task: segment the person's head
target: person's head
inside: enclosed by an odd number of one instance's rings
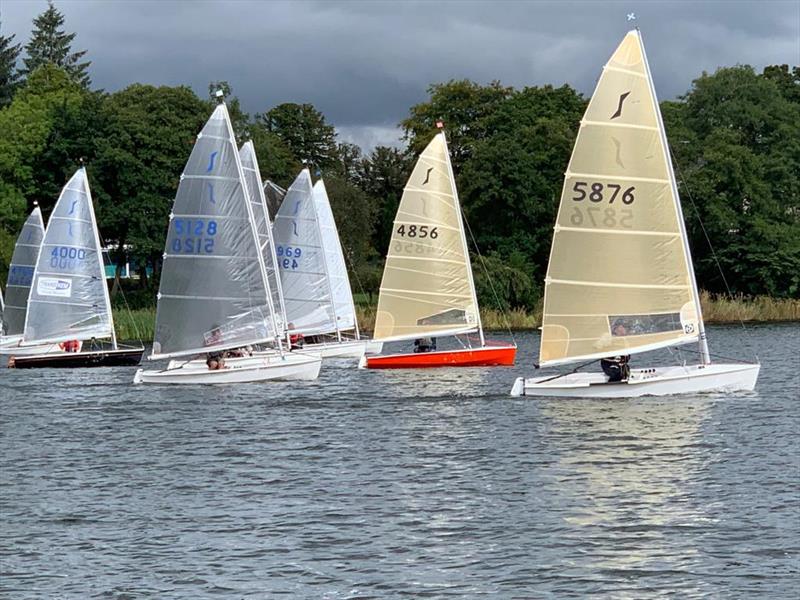
[[[620,321],[613,326],[612,333],[617,336],[622,336],[626,335],[627,331],[624,325]]]

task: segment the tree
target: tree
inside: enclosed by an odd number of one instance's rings
[[[219,99],[216,94],[220,90],[226,104],[237,141],[240,145],[249,138],[249,115],[242,110],[239,99],[233,93],[233,89],[227,81],[212,81],[208,86],[209,94],[208,98],[209,114],[213,111],[219,103]]]
[[[295,157],[302,161],[310,161],[320,169],[335,168],[338,158],[334,127],[326,123],[325,117],[310,104],[283,103],[258,116],[258,121],[263,124],[267,131],[274,133],[285,143]]]
[[[375,203],[370,197],[357,187],[340,176],[334,175],[325,177],[325,183],[340,238],[347,261],[351,268],[358,268],[368,260],[372,249],[370,243],[375,217]]]
[[[16,65],[21,49],[21,44],[13,44],[15,35],[13,34],[9,36],[4,36],[0,35],[0,109],[10,104],[19,82],[20,76]]]
[[[80,62],[86,54],[85,50],[72,53],[72,43],[77,34],[63,31],[64,17],[62,13],[56,9],[52,1],[49,1],[47,9],[33,20],[34,27],[30,40],[25,47],[27,55],[23,60],[24,68],[21,72],[25,75],[29,75],[39,67],[48,63],[61,67],[69,74],[71,78],[87,89],[91,83],[88,71],[91,61]]]
[[[250,140],[252,139],[258,160],[262,178],[268,179],[285,188],[289,186],[300,170],[302,166],[298,158],[294,156],[289,148],[280,137],[266,129],[261,122],[250,123],[248,128]]]

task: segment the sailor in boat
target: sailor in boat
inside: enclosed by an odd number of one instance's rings
[[[304,336],[299,333],[294,334],[289,335],[290,350],[295,350],[302,349],[304,344]],[[289,332],[294,329],[294,323],[289,322],[288,327]]]
[[[59,344],[59,346],[62,350],[66,352],[71,353],[79,352],[81,344],[79,340],[68,340]]]
[[[626,381],[630,374],[630,369],[629,365],[630,355],[622,355],[611,357],[603,358],[600,362],[602,370],[608,377],[609,383],[613,383]],[[612,336],[624,336],[628,333],[626,327],[621,321],[616,321],[612,328]]]
[[[415,339],[414,344],[414,352],[417,353],[431,352],[436,350],[436,338],[426,337]]]

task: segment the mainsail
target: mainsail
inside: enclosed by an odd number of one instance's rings
[[[30,293],[22,344],[56,343],[70,340],[87,340],[93,338],[114,338],[113,322],[98,230],[85,168],[80,168],[65,185],[51,214],[38,257]]]
[[[298,333],[314,335],[337,331],[336,319],[330,283],[327,274],[324,252],[314,199],[310,172],[304,168],[289,188],[275,218],[273,231],[289,330]]]
[[[30,291],[37,259],[45,231],[40,208],[36,206],[26,220],[16,243],[9,269],[6,290],[6,304],[2,314],[3,328],[3,334],[9,336],[22,334],[24,327]]]
[[[155,337],[151,359],[210,352],[275,339],[278,335],[268,301],[269,289],[241,163],[227,108],[219,104],[198,136],[181,178],[170,218],[158,297]]]
[[[248,141],[240,148],[239,153],[247,186],[251,208],[253,213],[261,251],[265,265],[268,283],[271,294],[272,309],[276,316],[277,321],[276,325],[278,331],[285,330],[285,311],[280,278],[272,235],[272,224],[270,220],[254,146],[252,141]]]
[[[266,201],[269,216],[274,219],[287,192],[288,191],[269,180],[264,182],[263,189]]]
[[[318,220],[325,264],[333,301],[336,320],[336,329],[339,331],[357,328],[355,308],[345,260],[341,243],[324,182],[321,178],[314,184],[313,191],[314,202]]]
[[[677,192],[660,115],[639,32],[630,31],[605,66],[581,124],[564,183],[545,283],[545,296],[540,359],[541,365],[554,365],[584,359],[639,352],[697,340],[702,326]]]
[[[374,335],[374,339],[384,341],[410,339],[431,335],[453,335],[480,330],[479,315],[463,224],[444,132],[436,135],[422,153],[406,185],[396,216],[381,285]]]

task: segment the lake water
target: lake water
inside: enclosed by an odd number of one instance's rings
[[[237,387],[133,387],[131,369],[0,371],[0,596],[10,598],[570,598],[797,598],[800,578],[800,324],[751,326],[748,336],[737,327],[710,327],[711,350],[747,358],[742,341],[749,340],[763,364],[756,392],[629,400],[549,400],[508,397],[515,376],[532,374],[539,341],[535,333],[519,334],[518,367],[467,370],[361,371],[338,364],[325,364],[318,382],[241,385]]]

